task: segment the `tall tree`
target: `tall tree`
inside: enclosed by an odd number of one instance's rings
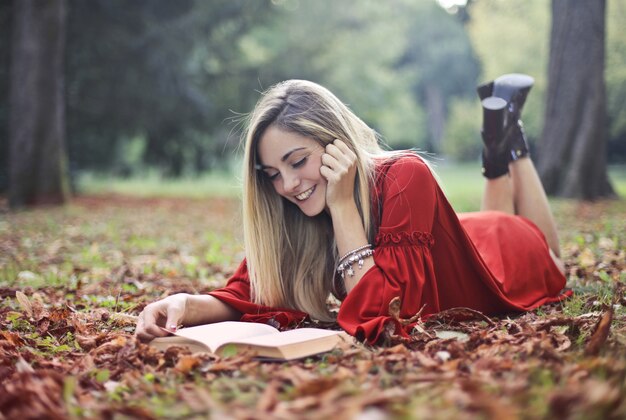
[[[34,0],[15,0],[13,4],[10,76],[9,159],[10,168],[9,203],[11,207],[44,204],[59,204],[65,202],[68,197],[66,174],[64,93],[64,67],[63,63],[65,39],[64,33],[66,9],[65,0],[49,0],[42,2]]]
[[[6,1],[0,3],[0,194],[8,193],[8,109],[9,73],[10,29],[11,11],[12,2]]]
[[[269,1],[227,0],[204,1],[200,0],[137,0],[130,2],[123,0],[68,0],[67,45],[67,122],[69,154],[72,170],[112,170],[121,174],[141,170],[139,163],[159,168],[165,174],[173,176],[205,170],[223,164],[225,156],[235,145],[225,144],[229,138],[229,130],[224,121],[233,114],[228,110],[248,110],[252,105],[255,96],[241,92],[253,92],[258,86],[256,75],[248,66],[239,47],[242,38],[253,28],[264,23],[274,6]],[[140,144],[139,162],[127,163],[123,157],[128,144]]]
[[[552,0],[552,22],[545,121],[541,139],[538,169],[546,190],[550,194],[588,200],[615,195],[607,175],[606,156],[607,129],[606,100],[604,76],[605,54],[605,28],[606,0]]]

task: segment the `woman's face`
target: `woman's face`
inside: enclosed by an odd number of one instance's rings
[[[326,190],[327,180],[320,174],[321,156],[325,149],[312,138],[282,130],[272,125],[266,129],[259,142],[257,151],[261,173],[271,181],[277,193],[298,206],[303,213],[310,217],[320,214],[326,208]]]

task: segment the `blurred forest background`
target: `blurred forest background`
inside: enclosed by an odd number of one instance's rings
[[[345,101],[394,148],[416,147],[453,161],[477,161],[481,148],[480,130],[481,110],[474,86],[505,73],[517,72],[532,75],[536,81],[522,116],[533,148],[538,147],[544,129],[553,6],[548,0],[476,0],[464,2],[425,0],[313,0],[217,0],[211,1],[177,0],[58,0],[62,31],[51,39],[62,47],[63,110],[61,131],[62,156],[39,152],[60,162],[74,189],[84,176],[147,177],[195,177],[211,171],[231,171],[236,168],[242,117],[250,111],[262,91],[282,79],[304,78],[323,84]],[[598,152],[615,164],[626,164],[626,36],[622,28],[626,18],[626,0],[607,0],[604,74],[606,93],[605,131]],[[17,36],[17,2],[2,1],[0,9],[0,195],[9,188],[9,120],[22,118],[10,104],[10,93],[22,89],[10,64]]]

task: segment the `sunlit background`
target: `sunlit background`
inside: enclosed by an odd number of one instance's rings
[[[67,4],[65,63],[66,142],[69,172],[74,190],[112,185],[114,180],[167,180],[198,178],[236,180],[239,164],[238,146],[244,118],[259,97],[260,92],[279,81],[291,78],[309,79],[327,86],[379,133],[391,148],[418,148],[430,153],[439,167],[461,163],[476,168],[482,144],[479,136],[481,113],[475,85],[508,72],[532,74],[536,81],[522,116],[533,150],[539,141],[544,119],[552,5],[547,0],[371,0],[173,1],[69,0]],[[626,0],[607,0],[606,23],[607,140],[609,164],[616,165],[626,162],[626,38],[622,29],[626,16]],[[10,2],[0,3],[0,80],[0,130],[7,132],[9,108]],[[5,191],[8,183],[8,150],[4,141],[0,151],[0,191]]]

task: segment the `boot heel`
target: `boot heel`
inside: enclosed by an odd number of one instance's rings
[[[508,148],[503,147],[503,143],[507,102],[501,98],[495,97],[488,97],[482,101],[483,115],[483,127],[481,131],[484,147],[482,154],[482,173],[486,178],[491,179],[497,178],[508,173]]]

